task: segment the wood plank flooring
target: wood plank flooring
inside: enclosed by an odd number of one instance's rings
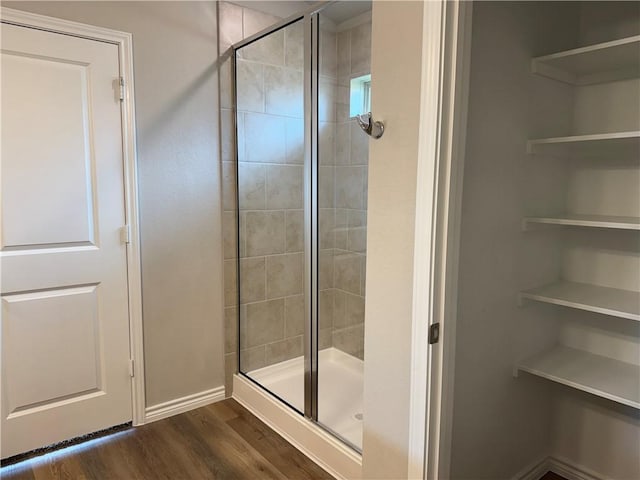
[[[0,472],[2,480],[115,479],[172,479],[282,480],[286,479],[313,480],[333,479],[333,477],[307,458],[275,432],[231,398],[211,405],[136,428],[131,428],[99,440],[3,467]]]
[[[547,472],[540,480],[567,480],[566,478],[559,475],[555,473],[551,472]]]

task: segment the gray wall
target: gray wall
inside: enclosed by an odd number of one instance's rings
[[[133,33],[135,87],[142,258],[143,310],[147,407],[153,405],[222,385],[224,380],[223,356],[221,211],[218,130],[217,27],[216,2],[3,2],[2,6]]]
[[[522,375],[514,380],[511,369],[517,360],[542,351],[556,341],[559,311],[552,308],[518,308],[517,301],[518,290],[534,287],[560,275],[560,247],[555,236],[523,236],[519,222],[529,207],[532,211],[563,211],[565,163],[549,158],[530,161],[524,147],[528,139],[550,136],[569,129],[573,116],[570,86],[530,74],[530,60],[532,56],[572,47],[577,33],[577,3],[543,2],[476,2],[473,7],[470,85],[466,151],[464,173],[459,271],[451,467],[451,479],[486,479],[511,478],[522,469],[550,453],[552,407],[549,382]]]

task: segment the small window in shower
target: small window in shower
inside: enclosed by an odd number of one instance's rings
[[[351,79],[350,84],[350,116],[353,117],[370,112],[371,110],[371,74],[359,76]]]

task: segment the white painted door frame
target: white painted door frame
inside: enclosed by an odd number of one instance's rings
[[[1,22],[6,23],[110,43],[118,46],[120,71],[123,81],[121,109],[122,137],[122,148],[125,186],[125,217],[129,230],[127,248],[127,268],[128,286],[130,354],[133,361],[132,370],[132,425],[140,425],[144,423],[145,415],[145,402],[141,279],[137,174],[134,88],[133,77],[132,35],[128,33],[2,7],[0,11]]]
[[[414,252],[414,297],[412,328],[412,359],[408,478],[413,479],[441,480],[449,478],[453,405],[453,387],[457,306],[457,284],[463,171],[465,147],[470,57],[472,2],[455,0],[424,2],[423,25],[421,108]],[[440,327],[440,341],[429,346],[429,327],[437,322]]]

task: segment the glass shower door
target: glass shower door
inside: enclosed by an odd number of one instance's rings
[[[306,315],[304,289],[305,283],[304,200],[304,26],[302,18],[235,50],[236,92],[237,167],[239,261],[238,270],[240,329],[239,334],[239,370],[300,412],[304,411],[304,339]]]
[[[319,283],[318,302],[318,394],[317,422],[359,450],[362,448],[365,286],[368,156],[369,138],[356,123],[354,115],[370,111],[371,2],[337,2],[319,12],[318,46],[319,50],[317,123],[318,129],[318,246]]]

